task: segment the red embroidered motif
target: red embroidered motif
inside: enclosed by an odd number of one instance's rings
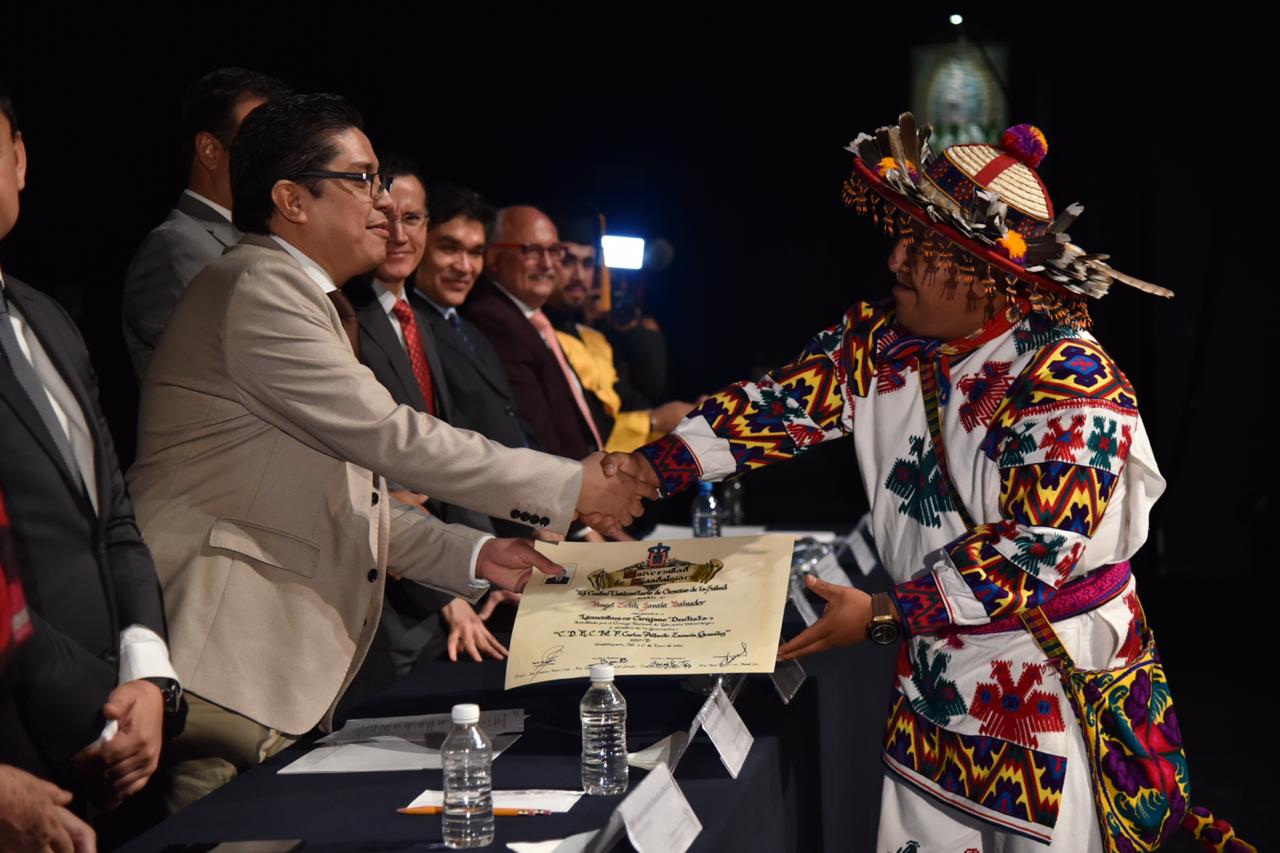
[[[980,733],[1034,748],[1038,747],[1037,732],[1063,732],[1065,728],[1057,696],[1045,690],[1031,690],[1043,680],[1042,664],[1023,663],[1021,676],[1016,684],[1012,680],[1010,661],[998,660],[992,662],[992,673],[995,683],[979,682],[970,705],[970,714],[983,722]]]
[[[1130,624],[1124,641],[1117,653],[1117,658],[1122,658],[1128,663],[1134,662],[1142,652],[1142,636],[1144,632],[1144,619],[1142,610],[1135,591],[1124,595],[1123,601],[1129,609],[1131,616]]]
[[[987,426],[1012,382],[1008,374],[1012,362],[993,361],[983,364],[978,373],[963,377],[957,382],[957,389],[967,397],[967,401],[961,404],[959,411],[961,424],[966,432],[970,432],[978,425]]]
[[[1132,434],[1130,426],[1123,424],[1121,425],[1122,433],[1122,437],[1118,453],[1119,457],[1122,461],[1127,460],[1129,455],[1132,443]]]
[[[1051,418],[1047,424],[1049,431],[1041,440],[1039,445],[1040,449],[1047,449],[1046,458],[1066,462],[1074,461],[1077,453],[1085,448],[1081,429],[1085,421],[1085,415],[1078,414],[1073,416],[1069,427],[1063,429],[1060,417]]]
[[[1059,577],[1059,585],[1066,580],[1077,563],[1083,551],[1083,543],[1078,542],[1072,546],[1070,550],[1058,563],[1055,567]]]

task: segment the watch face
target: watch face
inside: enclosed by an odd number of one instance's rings
[[[899,635],[898,627],[894,622],[890,621],[876,624],[872,626],[869,632],[869,638],[874,642],[878,644],[887,645],[891,644],[897,640]]]

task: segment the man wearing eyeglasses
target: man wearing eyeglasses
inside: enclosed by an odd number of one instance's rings
[[[189,86],[180,105],[181,130],[190,161],[187,187],[164,221],[149,233],[135,253],[127,272],[122,297],[122,313],[125,341],[139,384],[150,356],[172,312],[192,278],[242,236],[231,222],[230,146],[245,115],[269,99],[290,91],[279,81],[267,75],[233,66],[212,71]]]
[[[380,152],[380,172],[392,179],[386,260],[371,275],[349,283],[342,289],[355,305],[360,328],[360,359],[397,401],[455,425],[454,403],[446,382],[444,367],[429,315],[437,312],[408,284],[425,253],[428,236],[427,198],[421,171],[411,159],[392,153]],[[379,631],[343,706],[358,702],[357,694],[369,694],[398,675],[408,674],[420,658],[432,658],[444,650],[454,662],[460,653],[480,662],[483,655],[502,660],[508,651],[488,629],[484,620],[500,602],[516,597],[508,591],[491,591],[479,615],[470,602],[408,581],[389,578]],[[393,498],[420,507],[440,519],[490,533],[495,532],[487,515],[439,501],[387,482]]]
[[[554,531],[566,531],[578,506],[589,507],[588,522],[625,522],[640,511],[638,483],[606,483],[598,456],[578,462],[502,447],[396,402],[356,358],[356,311],[335,287],[384,263],[393,204],[358,112],[338,95],[300,95],[272,100],[247,117],[232,148],[233,221],[247,236],[193,280],[162,337],[143,381],[137,460],[129,475],[143,537],[151,544],[165,593],[173,662],[191,699],[187,728],[166,759],[169,807],[176,810],[274,753],[317,725],[331,728],[333,712],[360,664],[379,621],[387,572],[475,601],[489,583],[519,590],[535,567],[556,575],[561,569],[522,539],[495,539],[388,501],[382,473],[418,493]]]
[[[601,425],[607,417],[598,399],[582,385],[563,352],[548,318],[541,309],[555,288],[565,248],[551,219],[534,207],[518,206],[500,209],[487,250],[485,273],[476,285],[463,308],[465,316],[485,333],[499,354],[515,394],[519,415],[529,424],[540,444],[553,454],[577,459],[604,446]]]
[[[415,288],[435,311],[428,312],[428,320],[435,335],[450,396],[454,405],[455,425],[474,430],[506,446],[541,449],[517,411],[515,397],[498,353],[483,332],[458,312],[483,271],[489,231],[497,215],[492,207],[474,191],[451,184],[432,185],[428,200],[430,225],[424,254],[414,278]],[[517,535],[508,519],[494,519],[495,528],[504,535]]]

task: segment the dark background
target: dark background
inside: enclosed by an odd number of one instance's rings
[[[608,214],[611,231],[669,238],[677,252],[671,267],[649,280],[646,305],[668,334],[674,394],[688,398],[787,359],[856,299],[886,293],[888,241],[838,201],[851,162],[843,145],[909,108],[910,45],[955,39],[945,13],[962,11],[971,40],[1008,46],[1010,121],[1032,121],[1046,133],[1050,152],[1039,170],[1060,209],[1079,199],[1087,208],[1071,235],[1091,251],[1109,252],[1116,267],[1175,290],[1168,302],[1118,286],[1094,310],[1095,332],[1134,383],[1168,490],[1153,512],[1151,539],[1133,562],[1179,698],[1198,796],[1263,840],[1260,806],[1247,787],[1261,773],[1254,736],[1269,704],[1259,694],[1267,606],[1261,581],[1275,467],[1267,447],[1269,375],[1261,350],[1274,328],[1269,122],[1273,93],[1263,90],[1261,27],[1217,7],[1196,18],[1122,18],[1113,6],[1063,6],[1030,12],[1027,4],[981,4],[983,8],[865,5],[822,15],[802,7],[607,6],[607,10],[516,6],[257,4],[82,13],[29,2],[0,23],[0,67],[14,92],[31,162],[20,222],[0,248],[2,266],[58,297],[79,322],[100,373],[102,397],[126,464],[132,452],[137,395],[119,329],[119,291],[130,253],[171,207],[186,178],[173,125],[177,98],[187,83],[214,66],[239,64],[276,74],[298,90],[340,91],[362,108],[375,146],[414,155],[431,177],[473,185],[497,204],[592,200]],[[755,473],[747,480],[748,522],[850,525],[865,508],[850,444],[838,441],[789,466]],[[677,519],[688,511],[678,502],[659,511]]]

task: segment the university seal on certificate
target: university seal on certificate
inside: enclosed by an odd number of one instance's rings
[[[565,576],[554,578],[535,573],[525,590],[512,635],[505,684],[509,688],[546,681],[584,677],[593,663],[610,663],[620,675],[773,672],[787,590],[794,538],[784,534],[758,536],[646,542],[536,544],[540,551],[565,566]]]

